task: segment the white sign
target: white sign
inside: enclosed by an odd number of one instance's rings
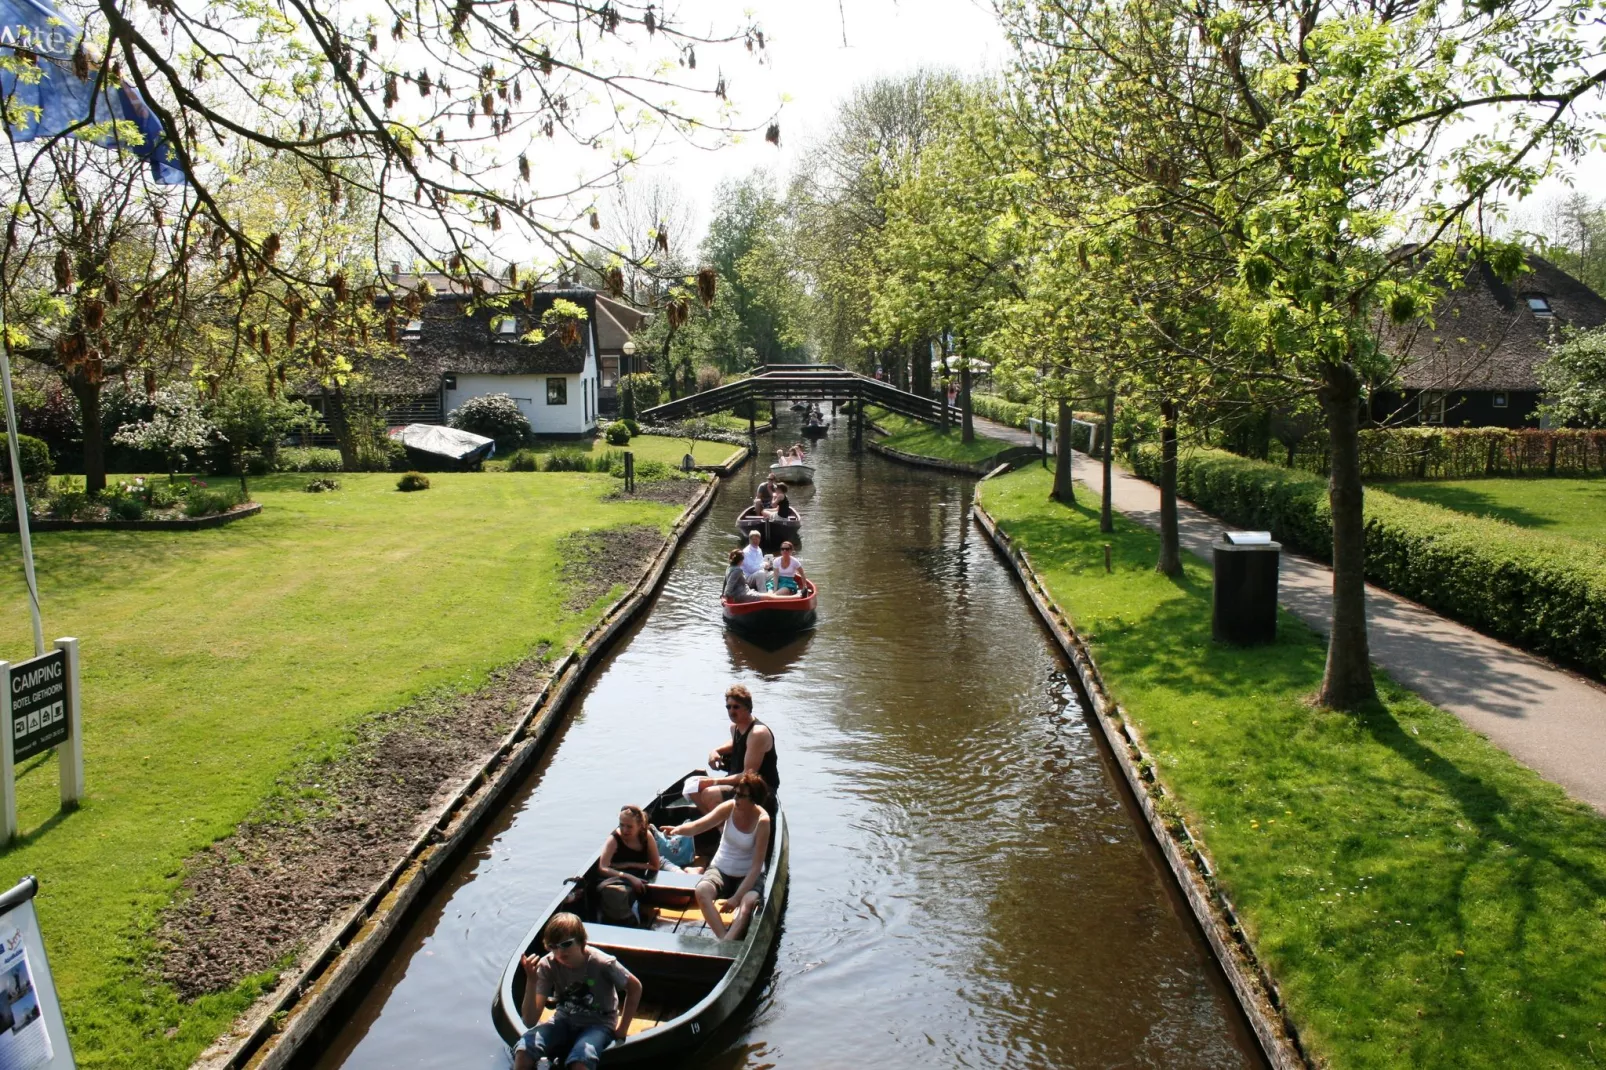
[[[33,904],[37,882],[31,877],[0,895],[0,1070],[72,1070],[74,1064]]]

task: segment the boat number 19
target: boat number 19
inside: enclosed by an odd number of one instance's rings
[[[691,1033],[695,1035],[700,1032],[700,1023],[695,1021],[691,1025]]]

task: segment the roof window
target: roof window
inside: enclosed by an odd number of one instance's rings
[[[403,328],[402,333],[404,337],[416,338],[421,336],[423,325],[422,319],[414,318],[407,321]]]
[[[1554,313],[1547,298],[1543,295],[1531,294],[1524,296],[1528,306],[1536,318],[1545,319],[1555,319]]]
[[[493,323],[493,330],[498,336],[505,337],[517,336],[518,330],[518,321],[516,316],[503,316],[497,318]]]

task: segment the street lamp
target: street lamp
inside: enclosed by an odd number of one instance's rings
[[[627,340],[622,347],[623,360],[619,379],[616,383],[616,387],[622,386],[622,379],[633,372],[633,358],[636,352],[635,343],[631,340]],[[621,406],[620,413],[623,419],[635,419],[633,392],[628,388],[619,389]]]

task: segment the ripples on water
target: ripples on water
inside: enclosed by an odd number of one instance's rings
[[[724,633],[716,600],[733,517],[752,491],[749,472],[725,490],[680,557],[648,619],[597,675],[548,760],[413,928],[385,976],[319,1066],[505,1068],[511,1060],[491,1025],[489,1006],[502,966],[562,878],[584,865],[609,831],[619,802],[640,801],[701,760],[725,730],[720,695],[732,681],[754,689],[758,715],[775,728],[791,837],[791,890],[774,966],[754,998],[687,1066],[756,1070],[774,1067],[1089,1066],[1236,1067],[1258,1064],[1221,985],[1163,882],[1111,777],[1059,659],[1005,570],[969,521],[969,483],[847,454],[843,435],[820,450],[820,483],[792,495],[806,518],[801,559],[822,590],[817,632],[769,651]]]

